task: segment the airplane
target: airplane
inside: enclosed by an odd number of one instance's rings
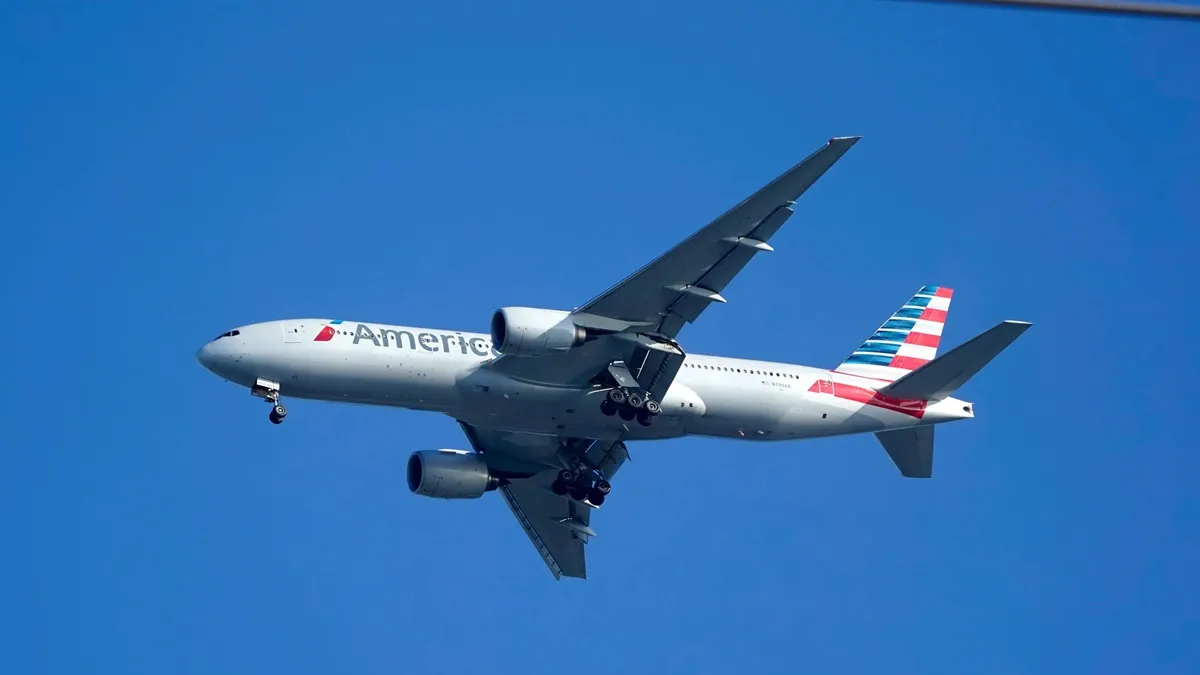
[[[838,365],[830,368],[688,353],[677,339],[681,329],[713,305],[727,302],[721,293],[753,257],[774,251],[768,241],[793,214],[795,202],[861,138],[834,137],[811,155],[653,261],[583,305],[570,311],[516,306],[497,308],[485,333],[319,318],[266,321],[229,330],[199,348],[197,359],[207,370],[271,403],[270,422],[280,424],[288,414],[281,397],[403,408],[441,413],[457,420],[471,449],[418,449],[406,459],[406,483],[412,493],[432,498],[473,499],[498,491],[554,577],[587,578],[584,546],[596,533],[590,519],[610,495],[614,476],[630,457],[626,442],[700,436],[766,442],[873,433],[903,477],[932,477],[935,426],[974,417],[974,405],[952,395],[1031,325],[1028,321],[1004,321],[948,352],[937,355],[953,292],[950,287],[923,285]]]

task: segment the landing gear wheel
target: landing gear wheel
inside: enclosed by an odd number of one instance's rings
[[[589,492],[587,489],[575,487],[570,490],[570,495],[574,500],[582,502],[588,497]]]
[[[618,412],[622,420],[629,421],[633,420],[636,415],[635,411],[627,407],[621,407]]]
[[[552,491],[557,495],[563,496],[572,490],[572,486],[577,482],[577,477],[575,473],[567,469],[558,470],[554,481],[551,486]]]
[[[588,491],[587,500],[588,501],[595,506],[600,506],[604,503],[606,495],[595,488]]]
[[[645,402],[645,399],[638,393],[634,392],[629,395],[627,399],[627,405],[631,408],[635,410],[641,409]]]
[[[611,492],[612,486],[607,480],[601,479],[597,481],[594,489],[602,494],[606,495]]]
[[[608,391],[607,401],[619,408],[625,404],[628,397],[627,392],[620,388],[614,388]]]
[[[287,409],[281,404],[276,403],[269,414],[269,420],[274,424],[280,424],[287,415]]]
[[[658,415],[661,411],[661,405],[656,401],[652,399],[647,399],[644,405],[645,412],[651,415]]]
[[[609,399],[607,398],[601,402],[600,409],[605,416],[610,416],[615,415],[618,411],[618,407]]]

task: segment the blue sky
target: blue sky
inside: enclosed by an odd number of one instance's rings
[[[13,3],[0,10],[0,219],[6,309],[2,400],[0,673],[218,673],[575,672],[1185,673],[1200,667],[1200,508],[1190,386],[1200,374],[1187,346],[1197,331],[1194,268],[1200,218],[1200,31],[1193,24],[858,1],[816,3],[532,4],[127,3]],[[403,484],[403,462],[413,449],[466,446],[453,420],[430,414],[293,401],[286,425],[270,426],[264,406],[196,364],[195,349],[218,333],[251,321],[308,315],[483,331],[494,308],[510,304],[568,308],[587,300],[738,201],[835,134],[865,138],[800,202],[797,215],[724,295],[730,300],[681,334],[689,351],[834,365],[923,283],[956,288],[945,339],[955,345],[1005,317],[1034,321],[1034,328],[964,390],[980,417],[939,430],[935,479],[904,481],[871,436],[763,446],[701,438],[635,445],[588,547],[592,580],[554,582],[498,497],[453,504],[411,496]]]

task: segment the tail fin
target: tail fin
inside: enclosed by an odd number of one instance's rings
[[[910,478],[931,478],[933,469],[934,425],[875,432],[877,438],[900,472],[902,476]]]
[[[950,396],[1028,329],[1032,325],[1027,322],[1006,320],[910,373],[878,390],[880,394],[898,398],[936,401]]]
[[[844,361],[835,370],[839,372],[888,381],[893,381],[935,359],[953,292],[951,288],[925,285],[899,309]]]

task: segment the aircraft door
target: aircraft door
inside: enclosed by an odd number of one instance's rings
[[[283,327],[284,343],[299,343],[302,339],[301,337],[303,325],[298,323],[285,323]]]
[[[823,373],[818,378],[818,392],[820,393],[833,395],[834,391],[834,384],[829,373]]]

